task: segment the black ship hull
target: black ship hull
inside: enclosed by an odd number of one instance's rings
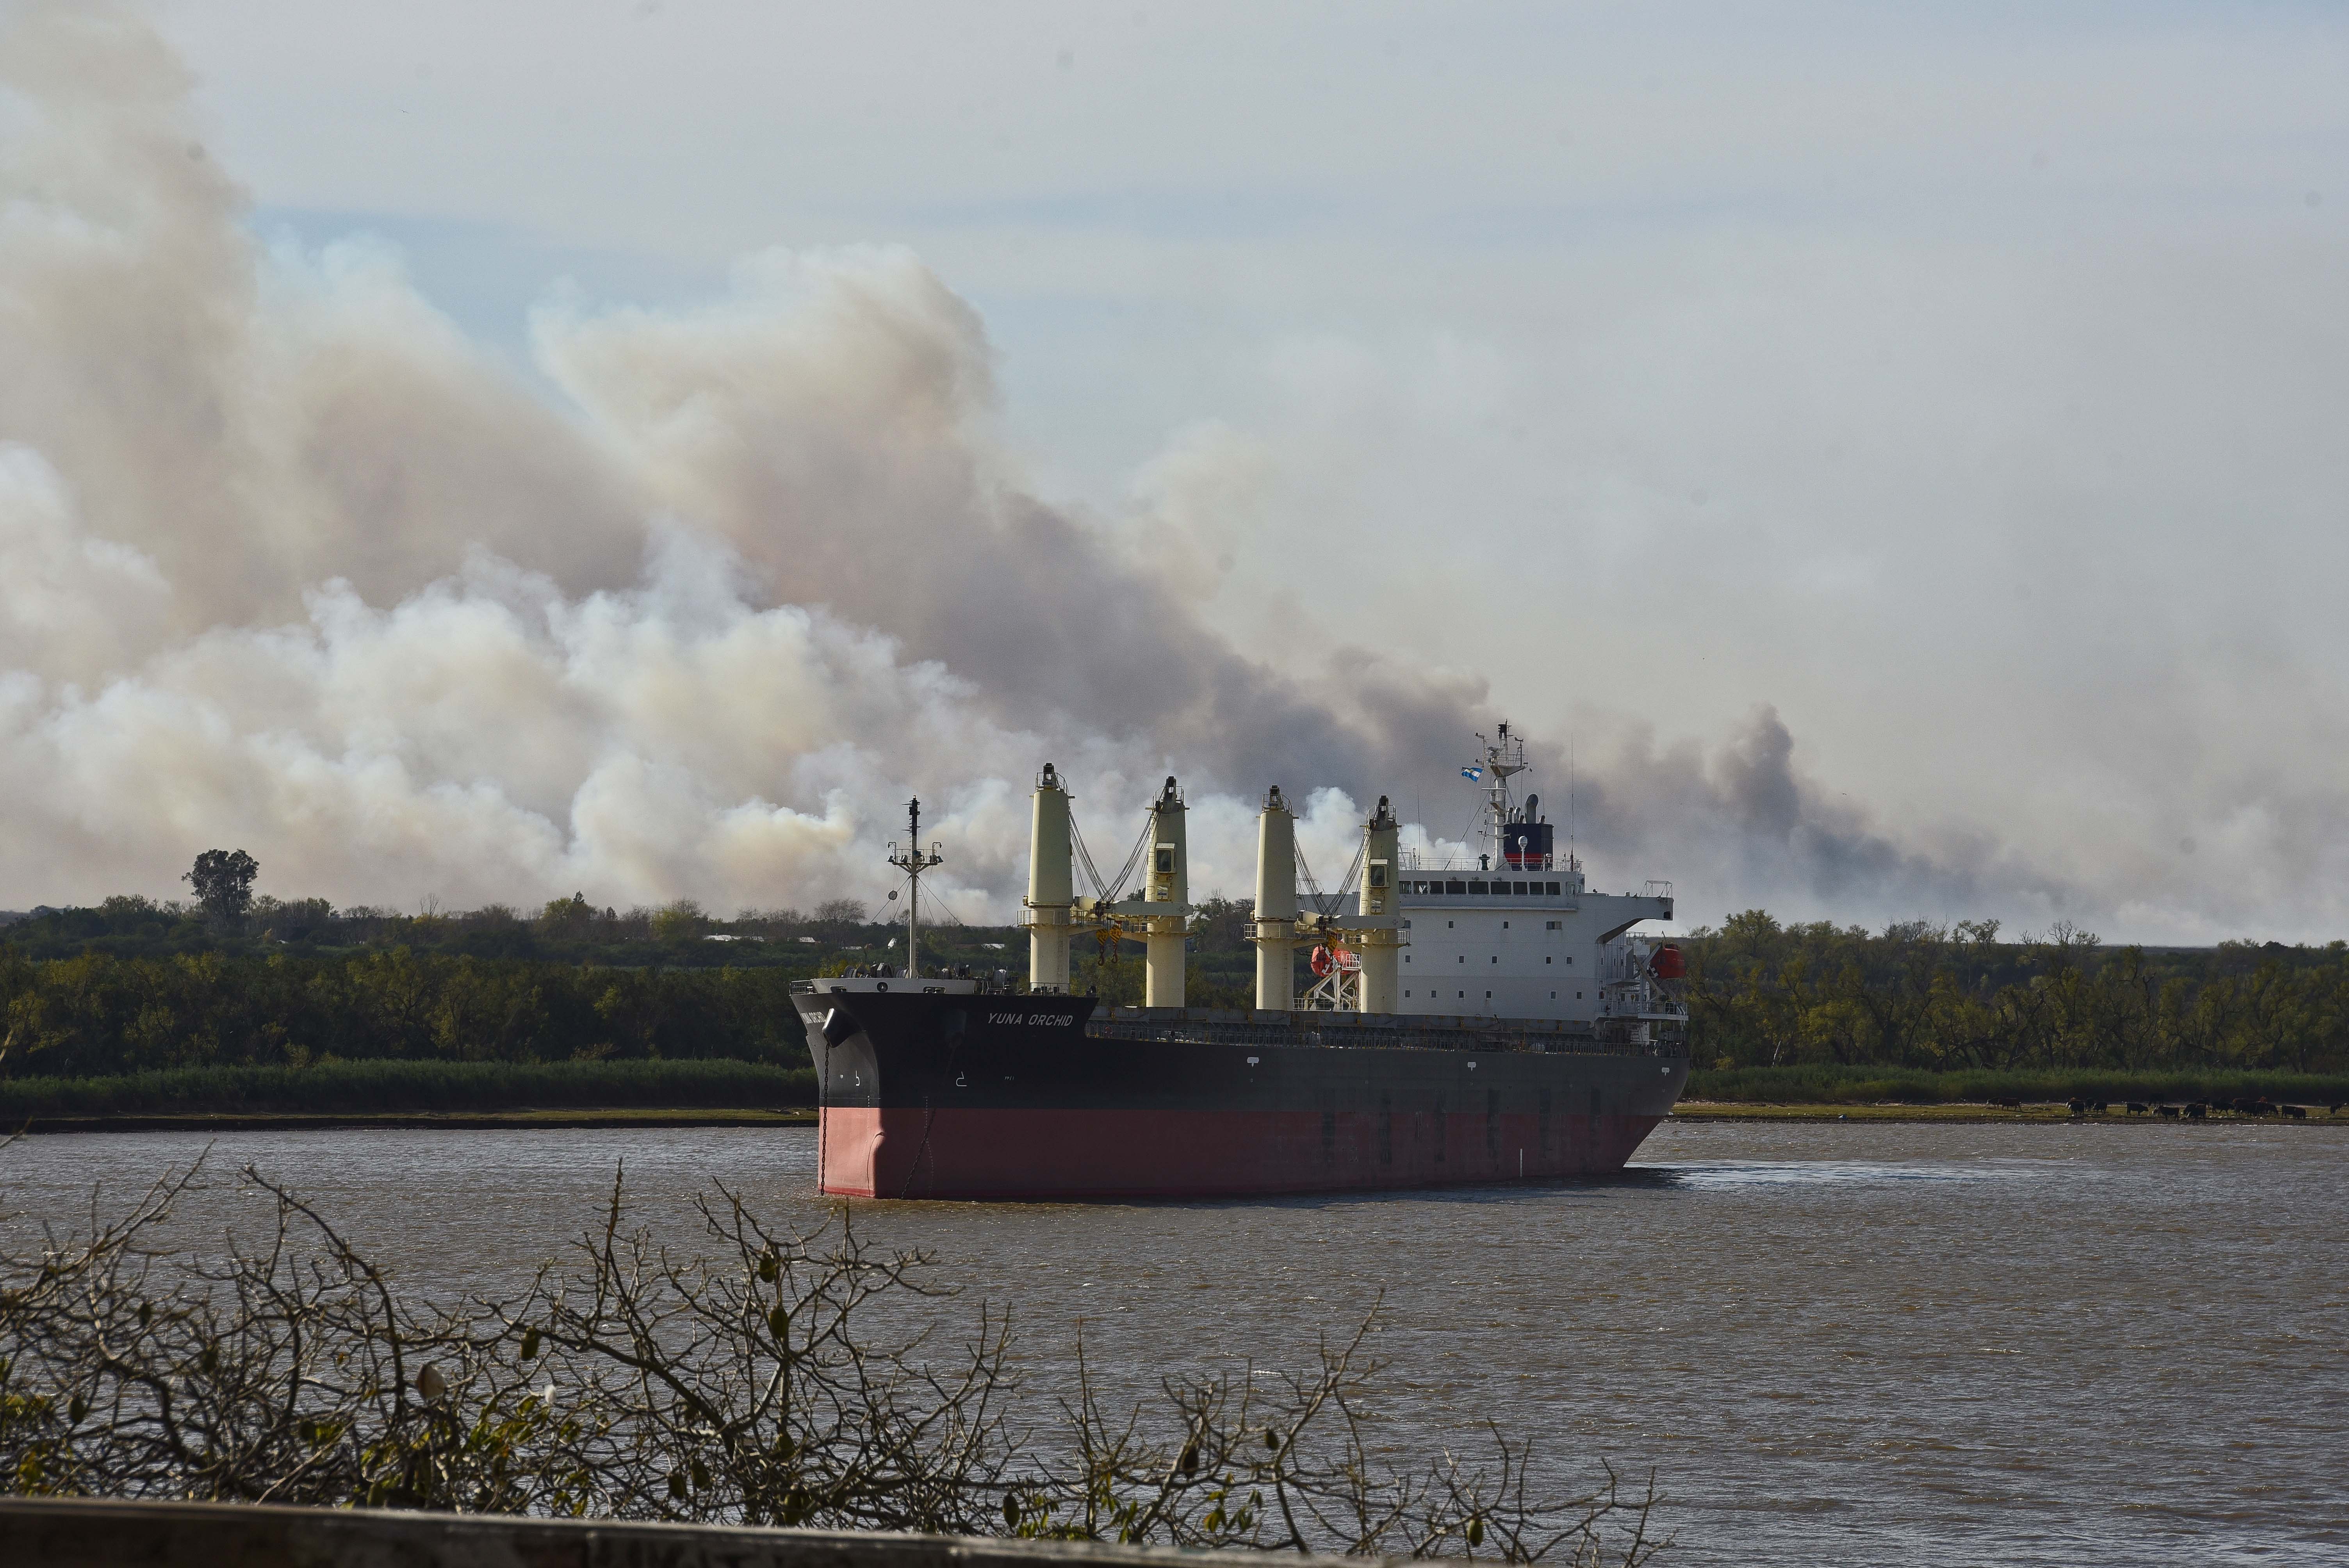
[[[822,1188],[832,1194],[892,1198],[1042,1199],[1235,1196],[1540,1180],[1618,1171],[1680,1097],[1690,1065],[1677,1047],[1603,1041],[1542,1022],[1097,1008],[1090,997],[811,989],[796,995],[821,1079]]]

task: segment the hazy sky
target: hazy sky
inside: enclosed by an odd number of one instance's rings
[[[2349,14],[2337,5],[791,5],[755,4],[210,4],[125,12],[73,50],[70,95],[20,63],[0,134],[18,139],[0,242],[0,349],[57,318],[63,249],[12,273],[5,248],[144,220],[140,158],[93,152],[129,113],[199,143],[221,186],[187,198],[254,247],[204,241],[221,290],[171,308],[175,341],[236,302],[237,407],[271,466],[225,476],[201,526],[152,493],[111,498],[92,426],[121,407],[62,372],[0,408],[49,552],[130,551],[186,614],[72,668],[18,654],[10,723],[49,749],[19,769],[0,905],[168,885],[180,838],[274,830],[246,785],[172,796],[169,832],[127,831],[152,731],[109,729],[105,691],[219,710],[210,746],[274,779],[322,769],[316,833],[273,851],[341,901],[533,899],[601,875],[599,898],[777,903],[880,885],[859,868],[902,785],[965,794],[975,896],[1012,892],[1025,774],[1046,748],[1092,745],[1102,839],[1123,841],[1157,769],[1193,775],[1229,860],[1263,783],[1387,793],[1444,836],[1465,816],[1455,756],[1497,715],[1578,758],[1601,880],[1675,879],[1690,922],[1758,902],[1795,916],[2062,918],[2144,941],[2349,935]],[[636,655],[583,654],[578,619],[626,601],[632,627],[773,628],[795,603],[805,636],[842,636],[988,734],[928,748],[874,738],[885,704],[721,766],[661,730],[676,697],[509,752],[465,736],[510,720],[384,695],[331,697],[341,626],[500,610],[530,678],[605,696],[643,674]],[[617,753],[683,780],[631,808],[734,824],[691,848],[616,848],[595,828]],[[317,451],[364,424],[381,469],[345,530],[312,532]],[[741,816],[773,807],[829,847],[741,872]],[[861,566],[863,544],[946,559],[914,603]],[[25,639],[71,588],[57,570],[3,603]],[[1067,548],[1092,564],[990,589],[988,570]],[[432,459],[434,500],[402,465],[467,433],[500,455]],[[915,399],[947,434],[867,449]],[[396,763],[412,821],[356,801]],[[1004,622],[1069,629],[1015,645],[971,608],[994,591]],[[312,426],[322,376],[363,411]],[[523,834],[528,854],[414,849]],[[871,366],[899,353],[921,372],[876,391]],[[805,682],[845,705],[839,653]],[[20,42],[68,25],[19,5]],[[83,339],[42,327],[59,366]],[[792,467],[740,477],[780,443]]]

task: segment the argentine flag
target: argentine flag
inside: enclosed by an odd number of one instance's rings
[[[1481,781],[1484,771],[1481,767],[1471,766],[1461,769],[1461,776],[1473,781]]]

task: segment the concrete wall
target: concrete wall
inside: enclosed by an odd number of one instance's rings
[[[564,1522],[490,1516],[228,1504],[55,1499],[0,1499],[0,1563],[9,1568],[1076,1568],[1095,1563],[1103,1568],[1266,1568],[1265,1555],[1002,1540],[600,1522]]]

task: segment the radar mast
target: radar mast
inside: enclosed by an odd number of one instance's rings
[[[1509,778],[1526,769],[1522,737],[1513,735],[1508,721],[1501,721],[1490,740],[1479,731],[1477,738],[1482,744],[1483,758],[1462,770],[1465,777],[1486,783],[1486,799],[1478,835],[1489,845],[1482,859],[1487,870],[1500,862],[1504,845],[1504,830],[1514,819],[1516,806]]]
[[[926,854],[922,849],[919,834],[920,803],[917,797],[910,799],[907,838],[903,851],[895,842],[890,843],[888,862],[905,873],[906,879],[905,923],[906,943],[905,976],[916,979],[920,977],[918,956],[919,923],[919,881],[924,872],[942,862],[941,845],[934,841]]]

